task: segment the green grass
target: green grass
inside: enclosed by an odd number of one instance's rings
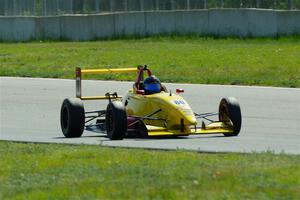
[[[0,146],[0,199],[256,199],[298,199],[300,195],[300,156],[283,154],[275,155],[269,152],[260,154],[255,153],[251,154],[229,154],[223,153],[213,154],[178,151],[156,151],[137,149],[111,148],[98,146],[41,144],[30,144],[7,142],[1,141]]]
[[[85,68],[122,67],[134,67],[140,64],[145,64],[149,65],[156,75],[160,77],[162,81],[167,82],[216,84],[251,85],[275,86],[292,87],[300,87],[300,38],[296,36],[276,39],[266,38],[251,39],[225,38],[216,39],[212,38],[191,37],[186,36],[182,37],[156,37],[141,39],[126,39],[107,41],[81,42],[42,42],[20,43],[0,43],[0,76],[40,77],[63,78],[74,78],[74,68],[78,66]],[[134,80],[135,77],[128,75],[93,76],[88,78],[101,79]]]

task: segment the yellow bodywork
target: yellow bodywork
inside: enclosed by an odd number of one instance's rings
[[[193,111],[187,102],[178,94],[171,94],[163,91],[156,94],[146,95],[137,93],[136,89],[130,89],[124,98],[117,96],[116,97],[110,96],[82,96],[81,89],[81,85],[82,75],[87,74],[104,74],[127,73],[138,72],[138,68],[99,69],[84,69],[76,68],[76,97],[85,100],[100,100],[113,99],[118,100],[122,99],[123,104],[125,105],[128,116],[133,116],[142,118],[154,112],[159,111],[150,117],[154,119],[143,119],[148,132],[148,136],[179,135],[205,134],[228,133],[233,133],[233,126],[231,123],[219,122],[213,122],[207,125],[203,123],[201,127],[197,127],[197,121]]]
[[[114,69],[82,69],[81,72],[83,74],[109,74],[124,73],[137,72],[137,68],[118,68]]]
[[[127,112],[129,116],[139,116],[141,117],[146,116],[156,111],[161,110],[161,111],[150,117],[158,119],[164,119],[162,120],[148,119],[144,119],[148,132],[148,136],[175,135],[207,134],[226,133],[232,133],[232,125],[228,123],[222,122],[214,122],[207,125],[202,124],[201,128],[196,128],[197,122],[195,115],[188,103],[178,94],[171,94],[166,92],[162,92],[155,94],[148,95],[136,94],[132,88],[123,99],[123,102],[126,107]]]

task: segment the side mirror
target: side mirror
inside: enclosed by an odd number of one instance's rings
[[[184,93],[184,90],[182,89],[176,89],[176,92],[177,94]]]
[[[145,93],[145,91],[143,90],[137,90],[136,93],[142,95],[146,94]]]

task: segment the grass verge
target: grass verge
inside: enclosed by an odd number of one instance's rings
[[[132,67],[141,64],[148,64],[156,75],[160,77],[162,81],[167,82],[245,85],[281,86],[284,87],[300,87],[300,38],[296,37],[276,38],[278,39],[267,38],[249,39],[227,38],[221,38],[217,39],[182,36],[183,37],[153,37],[142,39],[125,39],[109,41],[79,42],[42,42],[20,43],[0,43],[0,76],[40,77],[63,78],[74,78],[74,68],[78,66],[85,68],[122,67]],[[93,76],[88,78],[99,79],[134,80],[133,75],[108,75],[106,76]]]
[[[224,153],[213,154],[178,151],[173,152],[142,150],[118,148],[110,148],[98,146],[43,144],[30,144],[7,142],[0,141],[0,199],[297,199],[300,194],[300,155],[275,155],[271,153],[254,154],[228,154]]]

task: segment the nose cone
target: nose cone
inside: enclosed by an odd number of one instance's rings
[[[187,125],[196,125],[197,123],[194,113],[189,105],[182,97],[178,96],[175,96],[176,99],[171,101],[175,107],[176,110],[179,111],[181,120],[182,119],[184,119],[184,124]]]
[[[196,125],[197,123],[197,121],[194,115],[192,116],[186,116],[186,119],[190,125]]]
[[[155,105],[160,105],[160,107],[164,112],[164,116],[161,117],[164,118],[168,119],[168,123],[170,127],[174,127],[179,125],[182,119],[185,126],[194,125],[198,124],[197,123],[194,113],[189,105],[180,95],[174,94],[170,95],[169,93],[158,93],[160,94],[151,95],[151,98],[155,98]],[[148,98],[150,97],[149,95]]]
[[[181,111],[183,120],[184,118],[184,123],[187,125],[196,125],[197,123],[197,121],[193,112],[191,109],[184,109],[182,110]]]

